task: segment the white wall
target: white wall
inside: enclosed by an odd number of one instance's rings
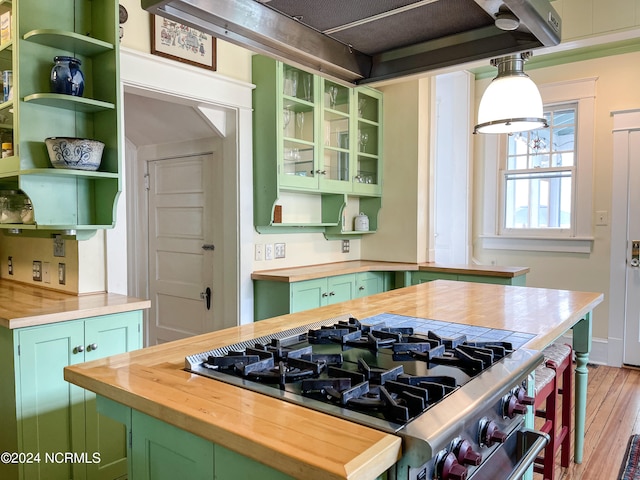
[[[121,43],[122,46],[144,52],[150,52],[150,15],[146,10],[142,9],[140,0],[120,0],[119,3],[125,7],[128,13],[128,21],[123,25],[124,33]],[[238,80],[247,81],[251,81],[251,55],[247,50],[223,41],[217,40],[217,67],[216,71],[221,74]]]

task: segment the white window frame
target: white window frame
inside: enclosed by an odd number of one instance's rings
[[[571,229],[526,229],[522,231],[502,228],[503,216],[503,189],[504,177],[501,169],[505,164],[507,153],[507,143],[504,135],[486,135],[482,136],[484,143],[484,206],[482,224],[482,233],[479,235],[483,249],[549,251],[587,253],[591,251],[593,242],[593,170],[596,77],[541,85],[539,89],[545,105],[577,103],[577,114],[576,149],[577,153],[572,218]]]

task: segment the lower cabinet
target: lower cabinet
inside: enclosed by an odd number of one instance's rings
[[[0,478],[56,480],[81,479],[117,479],[127,475],[127,452],[124,426],[97,413],[95,395],[65,381],[63,375],[63,367],[137,349],[142,347],[142,311],[134,311],[11,330],[0,327],[0,376],[2,383],[0,406],[4,425],[0,433],[0,451],[18,452],[24,456],[23,461],[0,465]]]
[[[379,293],[389,289],[391,275],[387,272],[359,272],[359,273],[340,275],[290,283],[260,280],[254,281],[254,320],[259,320],[285,314],[297,312]]]
[[[293,480],[295,478],[240,454],[157,419],[103,397],[98,397],[98,408],[99,412],[125,425],[129,432],[131,440],[130,451],[129,478],[137,480],[171,480],[187,478],[191,480],[230,480],[249,479],[272,480]],[[376,479],[381,480],[386,479],[386,474]]]
[[[173,480],[185,478],[192,480],[233,480],[244,479],[277,480],[294,480],[292,477],[232,451],[185,431],[137,411],[131,410],[131,478],[138,480]]]
[[[440,279],[480,283],[525,286],[526,282],[526,275],[522,275],[511,277],[505,277],[481,275],[455,274],[436,272],[417,271],[419,272],[411,272],[411,284],[414,285]]]

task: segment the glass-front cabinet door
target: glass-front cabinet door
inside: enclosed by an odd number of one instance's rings
[[[280,122],[282,146],[278,153],[281,157],[279,171],[280,185],[306,189],[317,189],[319,172],[317,155],[316,120],[316,95],[319,79],[312,74],[287,65],[283,63],[281,72],[282,76],[282,89],[280,97],[282,117],[276,120]]]
[[[354,91],[355,98],[354,102],[356,110],[354,131],[356,136],[355,141],[356,157],[353,168],[353,192],[363,194],[381,194],[381,183],[382,167],[381,163],[382,143],[381,133],[382,93],[371,89],[359,88]]]
[[[351,131],[352,127],[351,115],[352,111],[352,89],[323,78],[321,82],[322,88],[322,130],[321,134],[322,148],[319,170],[319,183],[322,190],[347,193],[351,191],[353,174],[352,169],[351,143],[352,139]]]

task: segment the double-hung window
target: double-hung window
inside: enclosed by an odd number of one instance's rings
[[[576,133],[577,103],[570,103],[546,108],[544,114],[550,127],[509,135],[507,139],[507,153],[504,167],[501,171],[503,196],[501,226],[503,232],[522,233],[533,230],[544,230],[560,234],[572,228],[575,192],[576,160],[578,156],[576,150]]]
[[[481,239],[483,248],[496,249],[579,252],[589,252],[592,246],[593,146],[596,78],[539,86],[548,128],[506,135],[484,135],[484,202]]]

